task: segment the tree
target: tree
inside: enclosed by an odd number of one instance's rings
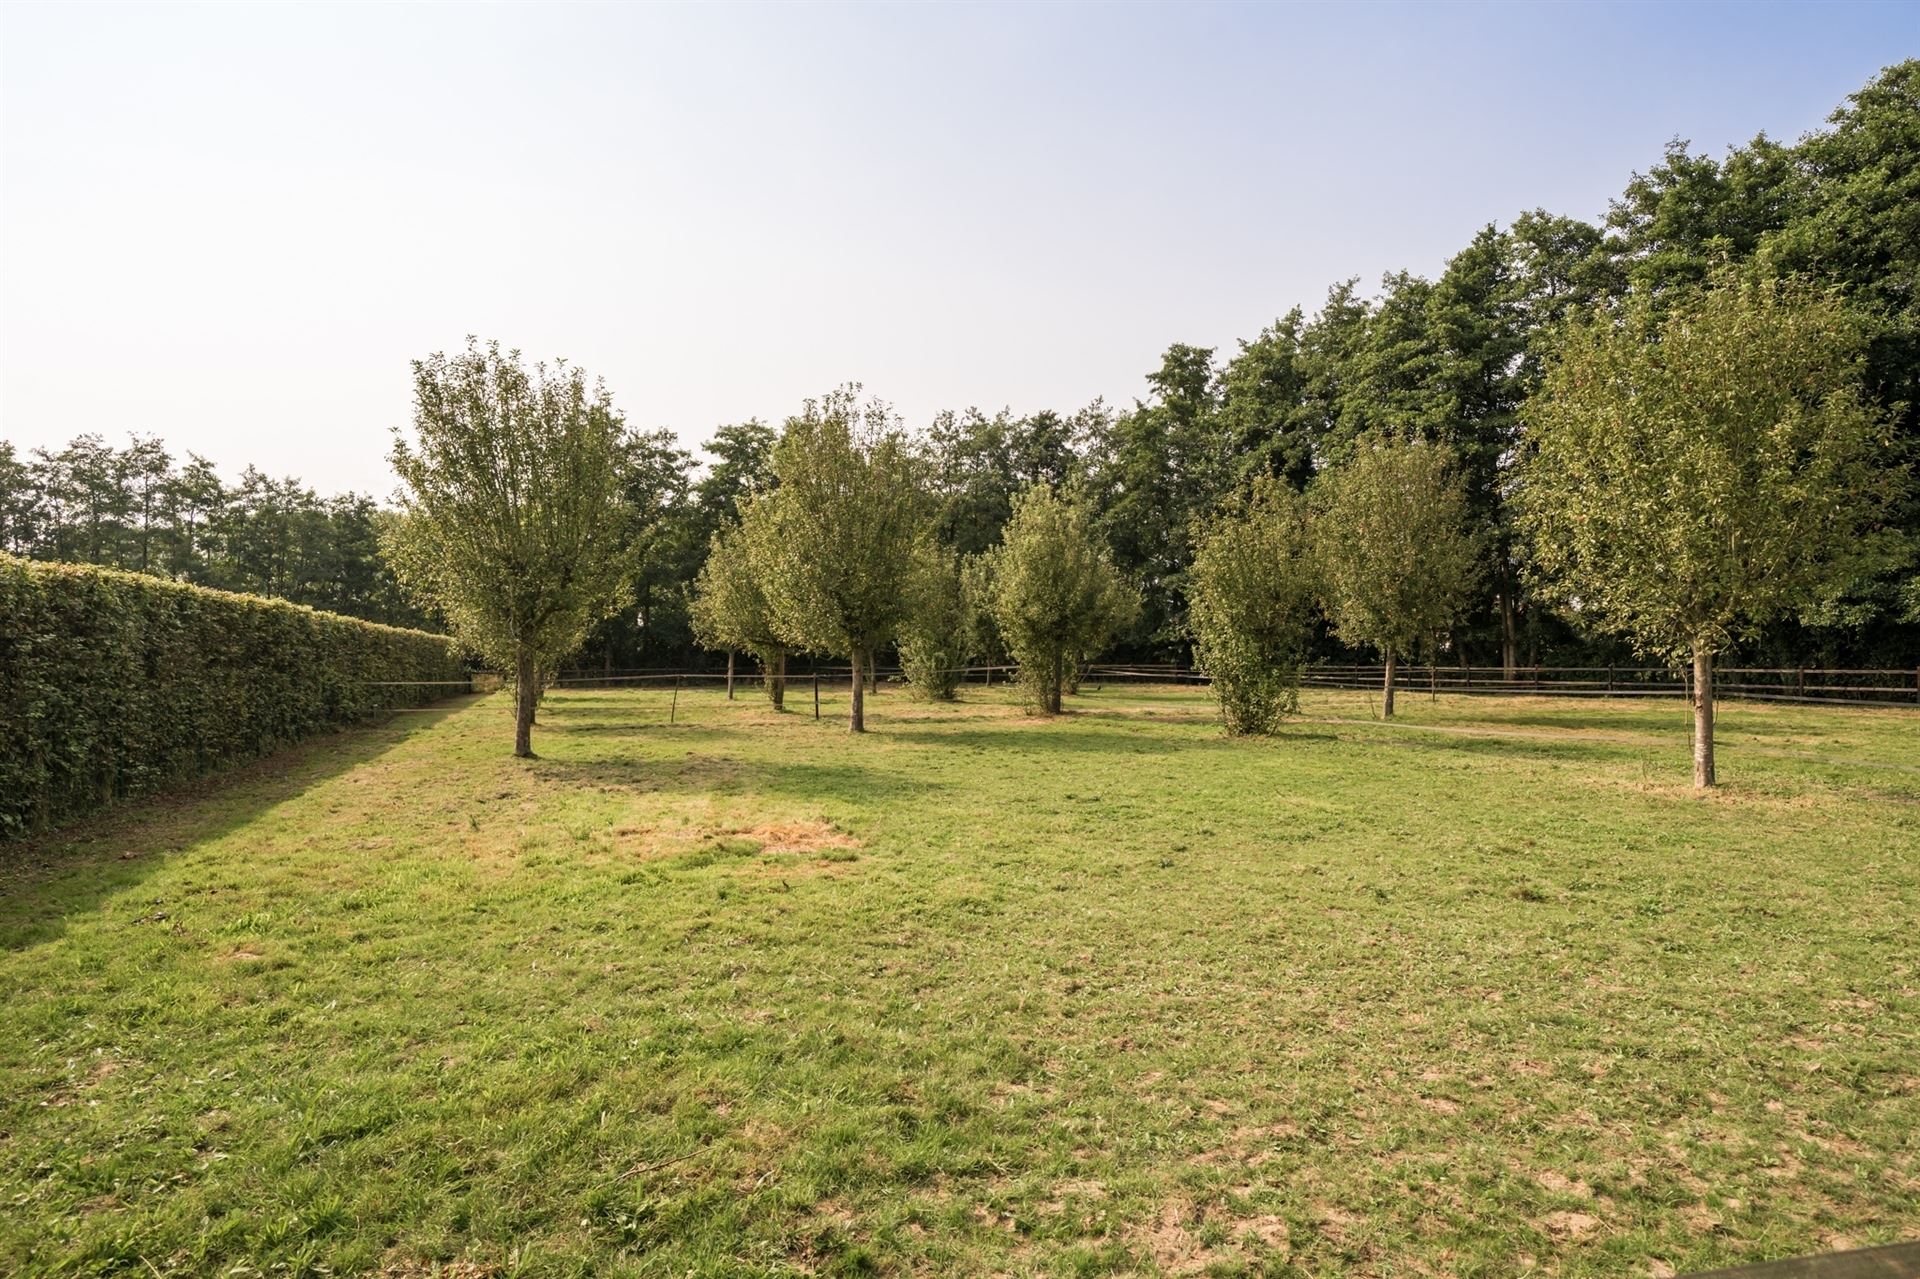
[[[753,418],[744,423],[720,426],[702,450],[715,458],[703,476],[693,487],[694,501],[706,540],[727,523],[737,520],[741,503],[774,485],[770,459],[778,436],[773,428]]]
[[[910,686],[921,696],[934,700],[952,700],[975,644],[975,627],[960,558],[930,537],[923,537],[915,548],[913,569],[908,586],[909,607],[899,629],[898,648],[903,669]]]
[[[1802,285],[1728,280],[1663,315],[1650,299],[1635,299],[1616,321],[1598,313],[1571,328],[1527,413],[1534,447],[1520,493],[1536,573],[1582,621],[1631,640],[1642,651],[1693,664],[1695,786],[1713,786],[1713,658],[1726,645],[1764,623],[1809,607],[1841,588],[1889,549],[1879,516],[1904,488],[1905,470],[1889,462],[1887,425],[1858,391],[1864,335],[1836,297]]]
[[[1208,675],[1228,733],[1237,735],[1271,732],[1282,716],[1297,709],[1300,672],[1312,626],[1314,587],[1305,503],[1296,493],[1273,480],[1262,480],[1245,500],[1223,511],[1195,533],[1196,551],[1190,579],[1189,613],[1196,663]]]
[[[962,555],[976,554],[997,544],[1010,513],[1013,496],[1032,483],[1064,484],[1081,472],[1084,443],[1108,423],[1105,408],[1099,401],[1067,418],[1048,409],[1020,419],[1004,409],[990,417],[973,407],[963,413],[941,412],[936,418],[925,441],[934,506],[933,526],[940,541]]]
[[[1439,445],[1387,436],[1368,436],[1358,441],[1345,463],[1321,476],[1314,488],[1314,556],[1328,614],[1337,637],[1347,644],[1373,646],[1383,655],[1383,716],[1393,716],[1397,660],[1437,641],[1456,619],[1480,576],[1481,540],[1471,526],[1468,492],[1448,451]]]
[[[30,466],[18,459],[15,447],[11,442],[0,440],[0,551],[24,557],[29,553],[34,541],[40,497]]]
[[[1078,490],[1033,486],[1017,497],[1002,545],[991,552],[991,607],[1000,637],[1019,666],[1023,684],[1036,708],[1047,714],[1061,713],[1063,689],[1080,663],[1094,655],[1120,630],[1131,622],[1139,606],[1138,597],[1114,567],[1106,545],[1094,527],[1091,504]]]
[[[1236,461],[1234,469],[1244,478],[1271,476],[1303,490],[1314,472],[1318,425],[1308,396],[1309,362],[1303,343],[1307,325],[1301,308],[1295,307],[1251,341],[1240,342],[1240,351],[1227,364],[1221,375],[1222,415],[1229,435],[1228,446]]]
[[[738,651],[751,652],[761,667],[766,690],[775,710],[784,709],[786,643],[774,629],[768,599],[756,576],[750,549],[752,534],[748,526],[761,516],[756,503],[741,508],[740,522],[726,525],[712,535],[706,560],[695,581],[691,605],[691,617],[695,637],[702,646],[730,653]]]
[[[853,670],[849,731],[865,731],[863,672],[870,668],[877,649],[892,640],[905,612],[914,545],[924,519],[917,463],[893,412],[881,401],[858,402],[859,387],[851,384],[807,403],[801,414],[789,419],[771,460],[777,487],[764,496],[765,516],[753,522],[749,546],[755,574],[767,596],[775,632],[796,647],[848,659]]]
[[[1116,563],[1138,582],[1143,599],[1138,614],[1142,641],[1172,649],[1184,641],[1184,578],[1191,561],[1190,530],[1195,517],[1212,508],[1236,483],[1230,447],[1231,427],[1222,419],[1219,380],[1211,349],[1176,343],[1165,352],[1161,367],[1148,377],[1153,397],[1113,420],[1101,439],[1103,465],[1095,478],[1101,501],[1101,521]]]
[[[403,482],[403,519],[394,524],[387,548],[409,588],[445,616],[461,643],[513,672],[516,691],[515,755],[531,758],[531,728],[543,680],[617,604],[631,572],[626,510],[622,500],[624,425],[604,386],[564,361],[525,368],[518,353],[470,341],[465,351],[451,357],[438,353],[415,363],[414,441],[410,443],[397,427],[390,461]]]

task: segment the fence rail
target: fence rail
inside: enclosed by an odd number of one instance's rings
[[[1509,671],[1503,667],[1408,665],[1396,667],[1396,688],[1406,694],[1425,691],[1480,696],[1600,697],[1604,698],[1689,697],[1692,690],[1691,670],[1653,666],[1535,666]],[[1880,706],[1920,705],[1920,668],[1725,667],[1715,671],[1715,693],[1722,698],[1799,703]],[[553,682],[560,688],[678,687],[727,683],[725,670],[650,670],[614,672],[566,671]],[[1085,668],[1084,682],[1096,688],[1109,683],[1149,683],[1205,687],[1210,681],[1203,671],[1173,663],[1094,663]],[[1302,687],[1375,692],[1385,680],[1383,665],[1323,664],[1304,668]],[[827,688],[846,683],[852,674],[848,665],[822,664],[787,669],[789,688],[818,683]],[[953,668],[963,684],[999,685],[1017,678],[1016,665],[982,665]],[[499,687],[499,677],[482,671],[473,677],[474,692]],[[876,679],[893,684],[905,677],[898,665],[876,668]],[[758,669],[742,668],[732,676],[743,687],[761,679]],[[380,681],[381,686],[397,687],[440,682]]]
[[[1396,688],[1409,692],[1426,691],[1476,695],[1588,697],[1688,697],[1692,690],[1691,670],[1655,666],[1565,667],[1534,666],[1521,668],[1406,665],[1396,667]],[[1920,668],[1725,667],[1714,672],[1716,696],[1749,700],[1862,705],[1920,705]],[[1304,687],[1373,691],[1384,683],[1385,666],[1324,664],[1306,667],[1301,678]],[[1093,664],[1088,677],[1119,682],[1138,680],[1196,684],[1208,682],[1204,673],[1172,663]]]

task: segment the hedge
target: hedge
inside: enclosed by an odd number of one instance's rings
[[[30,562],[0,554],[0,840],[71,820],[119,797],[143,794],[396,707],[421,704],[465,686],[381,687],[379,681],[465,681],[458,647],[446,637],[364,622],[281,601],[210,590],[131,573],[79,565]]]

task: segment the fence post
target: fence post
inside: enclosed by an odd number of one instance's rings
[[[670,724],[677,722],[677,697],[683,677],[676,675],[670,708]]]
[[[1616,679],[1614,666],[1610,664],[1608,671],[1608,697],[1614,696]]]
[[[820,705],[819,674],[816,663],[812,678],[813,688],[813,713],[816,720],[820,719]]]

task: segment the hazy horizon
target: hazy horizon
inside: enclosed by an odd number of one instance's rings
[[[234,474],[246,463],[329,490],[389,492],[388,429],[409,419],[410,360],[481,335],[540,358],[563,355],[605,379],[633,425],[672,427],[691,448],[724,422],[783,419],[805,397],[855,379],[921,426],[942,408],[1075,409],[1098,397],[1129,404],[1172,341],[1230,349],[1295,305],[1314,311],[1333,282],[1403,268],[1431,275],[1481,227],[1535,207],[1591,219],[1677,135],[1714,154],[1763,132],[1788,141],[1814,128],[1883,66],[1920,52],[1920,5],[1057,7],[9,6],[0,12],[0,435],[23,448],[60,445],[81,432],[153,434]]]

